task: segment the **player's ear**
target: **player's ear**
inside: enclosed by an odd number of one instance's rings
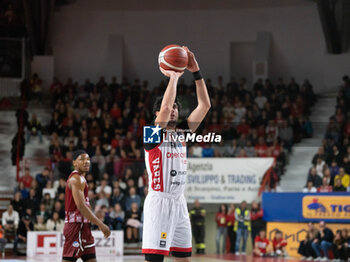
[[[159,115],[159,111],[156,111],[155,114],[157,117]]]

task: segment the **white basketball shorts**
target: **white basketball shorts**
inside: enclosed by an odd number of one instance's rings
[[[167,193],[150,191],[147,196],[144,203],[144,215],[143,234],[142,253],[147,254],[169,255],[170,252],[186,252],[184,253],[192,252],[192,239],[191,226],[186,201],[184,195],[176,197]]]

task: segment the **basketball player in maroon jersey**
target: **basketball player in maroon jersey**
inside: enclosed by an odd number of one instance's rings
[[[65,220],[64,231],[65,241],[63,251],[63,257],[62,262],[75,261],[80,258],[85,262],[96,262],[96,256],[94,239],[91,233],[90,222],[91,222],[98,226],[103,233],[105,238],[108,238],[111,232],[109,228],[99,219],[95,216],[91,210],[88,195],[88,188],[85,176],[90,167],[90,157],[84,150],[79,150],[73,153],[73,165],[75,170],[71,173],[67,181],[65,192]]]

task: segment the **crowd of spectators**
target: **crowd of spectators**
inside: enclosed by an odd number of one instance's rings
[[[326,130],[322,145],[312,159],[312,166],[309,171],[305,188],[304,188],[303,192],[350,192],[350,143],[349,139],[350,135],[350,110],[349,106],[350,100],[350,80],[348,76],[343,76],[343,83],[338,94],[335,114],[330,117]]]
[[[28,168],[18,183],[11,206],[20,218],[16,228],[23,222],[26,230],[62,229],[62,222],[64,218],[64,191],[66,180],[72,169],[72,152],[79,148],[84,150],[91,156],[91,171],[85,176],[88,183],[90,204],[96,215],[114,230],[125,230],[125,242],[136,242],[141,240],[142,220],[143,222],[142,207],[147,191],[147,173],[144,165],[142,144],[143,126],[152,122],[152,109],[155,98],[163,94],[166,87],[166,82],[162,82],[151,91],[147,81],[135,80],[132,84],[124,77],[120,84],[114,76],[109,84],[102,76],[95,85],[88,79],[81,85],[69,78],[64,85],[56,77],[50,88],[52,119],[48,125],[41,125],[35,115],[26,115],[27,143],[34,134],[42,141],[42,134],[48,135],[50,142],[49,152],[51,164],[33,179]],[[204,135],[211,131],[222,135],[224,141],[218,144],[189,143],[188,157],[272,157],[276,159],[275,170],[277,182],[282,173],[288,154],[292,152],[292,146],[303,138],[312,136],[312,126],[308,118],[311,108],[316,100],[310,83],[306,80],[301,87],[293,79],[286,85],[281,78],[275,86],[268,80],[259,80],[250,91],[244,78],[238,82],[233,79],[225,86],[220,76],[215,87],[210,79],[206,80],[211,100],[212,108],[198,132]],[[193,83],[187,86],[182,78],[178,87],[178,97],[181,104],[180,119],[184,119],[193,109],[196,104],[195,87]],[[231,224],[232,230],[239,233],[236,238],[233,250],[239,249],[241,238],[245,243],[247,232],[240,227],[241,223],[237,222],[237,229]],[[34,92],[36,85],[42,85],[39,76],[33,74],[30,91]],[[230,215],[240,222],[241,217],[235,215],[236,210],[234,206],[230,208]],[[261,228],[257,229],[259,222],[252,231],[254,240]],[[16,241],[20,242],[24,240],[17,233]],[[259,210],[259,206],[253,205],[255,209]],[[241,250],[245,253],[245,244]],[[245,226],[243,215],[242,225]],[[36,97],[41,98],[40,93]]]
[[[334,261],[346,261],[350,256],[350,242],[349,231],[345,228],[336,230],[335,233],[332,229],[328,227],[324,221],[319,222],[319,229],[317,229],[313,223],[309,223],[308,226],[306,238],[300,242],[298,253],[304,257],[301,258],[310,261],[328,261],[332,254]]]

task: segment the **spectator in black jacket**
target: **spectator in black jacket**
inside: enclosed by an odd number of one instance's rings
[[[43,141],[42,134],[42,127],[40,122],[37,118],[36,114],[33,113],[32,118],[28,123],[27,126],[27,140],[28,144],[30,141],[30,137],[33,135],[38,135],[40,143],[44,142]]]
[[[342,182],[340,178],[337,178],[335,181],[335,186],[333,188],[333,192],[346,192],[346,188],[342,185]]]
[[[322,220],[319,225],[320,229],[319,233],[316,238],[312,244],[312,247],[317,256],[316,260],[321,260],[325,261],[329,259],[328,251],[332,249],[333,243],[334,234],[333,233],[330,229],[326,227],[326,223]],[[323,252],[323,256],[322,258],[322,253],[320,252]]]
[[[17,246],[19,242],[24,243],[28,242],[27,241],[27,232],[29,231],[33,231],[34,227],[33,223],[31,221],[29,216],[27,215],[26,214],[20,222],[17,231],[17,235],[15,240],[14,245],[13,251],[14,255],[17,255]]]
[[[314,168],[311,168],[310,172],[307,179],[307,182],[313,182],[313,185],[317,188],[321,186],[322,184],[322,179],[318,174],[317,176],[317,172],[316,168],[312,167]]]

